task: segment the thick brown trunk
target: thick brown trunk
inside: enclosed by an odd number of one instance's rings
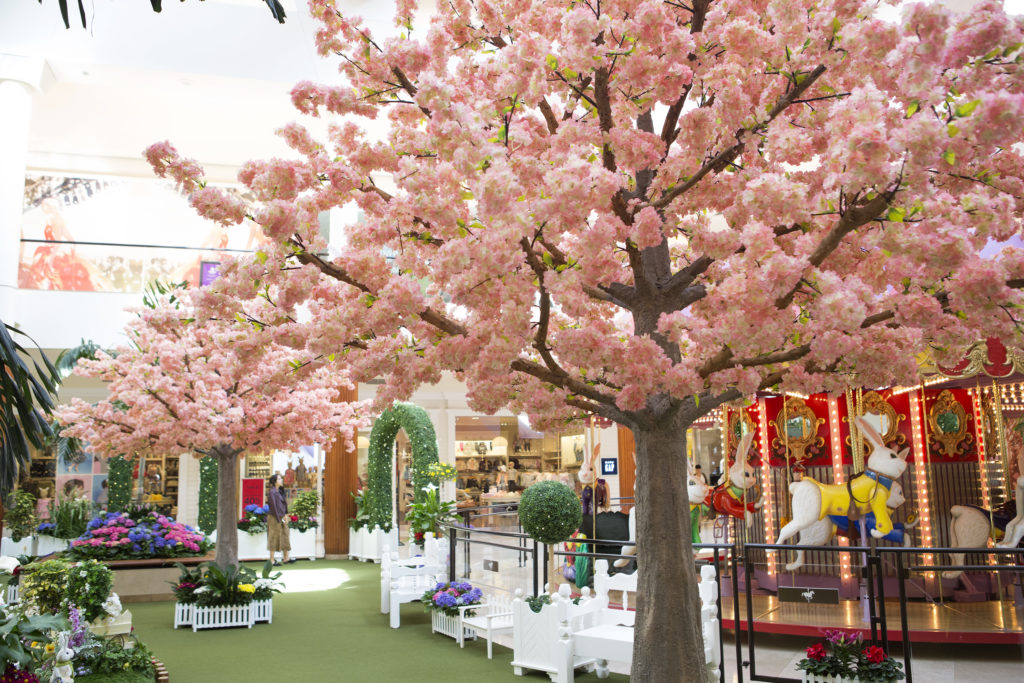
[[[211,451],[219,463],[217,515],[217,538],[215,560],[216,564],[222,567],[238,564],[237,537],[237,522],[239,518],[238,501],[239,467],[238,452],[228,447],[220,447]]]
[[[700,622],[700,606],[691,540],[684,424],[675,410],[652,428],[635,427],[637,475],[635,497],[636,505],[639,579],[635,635],[631,679],[647,683],[707,683],[707,676]]]

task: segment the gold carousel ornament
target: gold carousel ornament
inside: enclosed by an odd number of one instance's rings
[[[772,447],[785,458],[799,464],[813,457],[824,444],[824,439],[818,436],[818,431],[821,425],[825,424],[825,420],[818,417],[802,398],[794,397],[786,397],[783,410],[779,411],[773,423],[778,436],[772,440]]]
[[[942,455],[951,458],[962,456],[966,454],[966,449],[973,441],[973,437],[968,431],[968,421],[971,417],[962,405],[949,390],[943,390],[928,411],[928,423],[931,440],[935,442]]]
[[[898,412],[878,391],[869,391],[861,398],[861,407],[863,416],[876,430],[881,436],[884,443],[891,448],[898,448],[906,444],[906,436],[899,430],[900,422],[907,419],[906,415]],[[870,444],[863,443],[865,456],[871,452]],[[853,446],[849,434],[846,439],[846,444]],[[848,418],[844,417],[843,422],[849,422]]]

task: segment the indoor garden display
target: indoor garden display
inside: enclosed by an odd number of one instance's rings
[[[423,545],[427,533],[433,533],[436,539],[444,536],[444,528],[440,525],[452,522],[455,518],[455,503],[451,501],[440,501],[437,486],[429,483],[424,489],[424,494],[421,500],[410,504],[406,517],[409,528],[410,539],[417,545]]]
[[[176,521],[172,518],[150,511],[139,510],[131,512],[111,512],[103,514],[88,522],[86,531],[77,539],[72,541],[69,556],[76,559],[91,558],[101,560],[139,559],[158,557],[182,557],[206,555],[214,546],[205,535],[192,527]]]
[[[192,626],[193,630],[234,626],[250,627],[256,622],[272,622],[272,598],[274,593],[280,592],[280,572],[273,572],[271,562],[266,562],[259,574],[245,566],[233,566],[221,567],[212,562],[208,562],[195,569],[176,564],[180,572],[178,580],[171,585],[176,598],[174,626]]]
[[[301,533],[318,527],[317,517],[316,517],[318,501],[318,497],[316,491],[307,491],[297,495],[289,507],[288,524],[289,528],[296,530]]]
[[[579,499],[571,488],[558,482],[550,481],[542,481],[531,486],[523,492],[519,506],[519,518],[523,529],[531,538],[549,545],[565,542],[579,527],[582,521],[582,507]]]
[[[481,603],[482,599],[482,593],[481,589],[473,587],[469,582],[438,582],[434,588],[426,591],[421,599],[425,607],[431,614],[432,630],[450,637],[458,639],[459,618],[460,612],[464,612],[465,616],[471,616],[475,613],[473,609],[465,609]]]

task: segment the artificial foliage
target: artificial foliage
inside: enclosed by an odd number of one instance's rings
[[[108,510],[113,512],[126,510],[131,502],[131,498],[134,464],[132,460],[122,455],[117,455],[109,458],[108,489]]]
[[[199,460],[200,472],[200,478],[198,504],[198,528],[207,534],[212,533],[216,528],[217,521],[218,481],[219,467],[216,458],[205,456]]]
[[[21,488],[12,492],[8,501],[9,506],[6,508],[3,520],[4,527],[10,530],[12,540],[16,542],[31,535],[37,524],[36,513],[37,497],[32,493]]]
[[[480,604],[482,600],[482,592],[480,588],[473,587],[469,582],[438,582],[435,587],[426,591],[421,599],[427,611],[437,611],[450,616],[458,616],[461,607]],[[465,616],[473,616],[476,610],[466,610]]]
[[[437,438],[429,417],[424,409],[410,403],[397,403],[377,417],[371,431],[368,458],[368,484],[364,497],[370,527],[378,527],[388,532],[393,525],[391,473],[394,444],[399,428],[404,431],[410,442],[412,453],[412,488],[414,492],[414,502],[421,502],[425,495],[424,487],[430,483],[429,466],[438,461]]]
[[[68,556],[75,559],[117,560],[198,556],[205,554],[214,546],[201,531],[154,511],[142,508],[121,512],[103,513],[88,522],[87,527],[80,537],[72,541]]]
[[[860,633],[848,632],[838,629],[825,629],[825,641],[816,643],[806,649],[804,658],[797,662],[796,668],[811,674],[826,677],[833,677],[837,680],[848,680],[856,678],[862,681],[874,683],[891,683],[901,680],[905,677],[901,664],[888,655],[882,647],[871,645],[865,647]]]
[[[90,622],[107,614],[105,606],[111,594],[113,586],[113,573],[111,569],[101,562],[94,560],[84,560],[68,567],[66,576],[67,604],[72,604],[80,610],[86,621]]]
[[[523,492],[519,506],[519,520],[524,531],[532,538],[542,543],[551,545],[567,541],[579,527],[582,521],[582,506],[579,499],[571,488],[559,482],[543,481],[534,484]]]
[[[304,491],[296,496],[289,505],[288,526],[292,529],[302,532],[318,527],[317,513],[318,501],[318,494],[314,491]]]
[[[58,559],[52,559],[23,566],[21,572],[20,595],[25,604],[36,609],[39,614],[56,614],[62,610],[67,593],[67,575],[71,566],[68,562]]]

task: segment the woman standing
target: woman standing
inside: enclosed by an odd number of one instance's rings
[[[269,509],[267,518],[268,534],[268,550],[272,561],[279,550],[282,554],[282,562],[287,563],[295,562],[289,558],[290,547],[289,530],[286,522],[287,506],[285,502],[282,477],[278,473],[270,476],[269,485]],[[274,566],[282,563],[274,561]]]

